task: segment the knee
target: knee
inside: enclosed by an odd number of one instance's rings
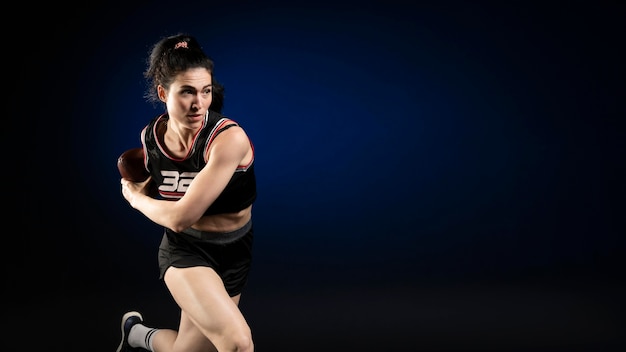
[[[231,336],[231,342],[234,348],[233,352],[234,351],[239,352],[254,352],[254,346],[250,330],[248,329],[243,329],[245,330],[239,331]]]

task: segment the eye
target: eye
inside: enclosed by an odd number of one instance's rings
[[[188,89],[185,89],[184,91],[183,89],[181,93],[184,94],[193,94],[192,90]]]
[[[208,88],[204,90],[203,89],[203,94],[205,95],[209,95],[211,94],[211,90],[212,89]]]

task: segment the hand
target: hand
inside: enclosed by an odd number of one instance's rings
[[[136,200],[140,197],[145,196],[149,196],[150,192],[150,185],[151,177],[148,177],[145,181],[139,182],[133,182],[123,178],[121,180],[122,190],[122,194],[132,207],[135,208]]]

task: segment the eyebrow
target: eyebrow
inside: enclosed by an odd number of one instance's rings
[[[187,85],[183,85],[179,88],[184,89],[197,89],[193,86]],[[209,84],[202,87],[202,89],[208,88],[213,86],[212,85],[212,84]]]

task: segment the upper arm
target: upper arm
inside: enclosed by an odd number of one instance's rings
[[[197,221],[203,214],[206,209],[213,203],[224,189],[232,177],[237,168],[242,162],[248,153],[251,147],[249,140],[243,129],[238,126],[233,126],[220,133],[211,144],[207,153],[207,163],[204,167],[196,176],[189,186],[185,194],[177,203],[192,218],[193,222]]]

